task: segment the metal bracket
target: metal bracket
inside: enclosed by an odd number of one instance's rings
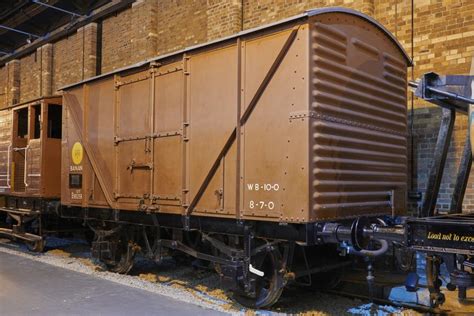
[[[235,257],[239,258],[243,258],[244,257],[244,253],[242,250],[231,247],[205,233],[202,233],[202,238],[203,240],[207,240],[210,244],[216,248],[221,252],[226,255],[232,258]]]
[[[428,255],[426,258],[426,268],[427,284],[430,294],[430,303],[431,307],[437,307],[445,301],[445,296],[441,293],[440,288],[442,283],[440,279],[439,281],[441,259],[434,255]]]
[[[140,77],[133,79],[131,79],[127,81],[121,81],[117,80],[115,83],[115,88],[118,89],[122,86],[135,83],[142,81],[147,80],[151,78],[151,77],[148,73],[148,75]]]
[[[426,217],[434,215],[442,177],[445,165],[452,134],[455,121],[456,112],[452,109],[443,108],[442,117],[434,154],[434,160],[430,171],[424,200],[422,205],[421,214],[422,217]]]
[[[468,133],[462,154],[462,158],[459,167],[454,190],[452,196],[450,207],[450,213],[462,213],[462,204],[464,197],[471,169],[472,163],[472,152],[470,140],[469,131]]]
[[[289,117],[290,121],[297,119],[312,118],[317,117],[317,115],[315,111],[297,111],[293,112],[290,112],[290,113]]]
[[[182,130],[180,129],[181,130],[167,131],[163,132],[155,133],[151,135],[139,136],[124,137],[116,136],[114,138],[114,145],[117,145],[122,142],[135,141],[144,140],[148,140],[167,137],[179,136],[183,134]]]
[[[152,170],[153,168],[153,167],[152,163],[137,163],[133,158],[132,160],[127,167],[127,170],[130,170],[130,172],[133,172],[134,169],[147,169]]]
[[[362,128],[368,129],[395,134],[403,136],[406,136],[406,133],[402,133],[391,129],[383,128],[369,124],[360,123],[345,119],[340,118],[338,117],[325,114],[315,111],[296,111],[294,112],[290,112],[289,119],[291,123],[294,120],[301,120],[306,118],[310,118],[322,120],[334,123],[342,124]]]
[[[154,200],[158,200],[175,201],[179,201],[180,199],[180,197],[178,196],[174,196],[156,195],[151,195],[151,199]]]
[[[149,67],[150,65],[150,73],[156,73],[157,68],[161,67],[162,65],[163,64],[157,61],[151,61]]]
[[[455,75],[445,76],[441,76],[433,72],[431,72],[423,75],[419,82],[410,82],[409,85],[413,88],[415,88],[415,95],[424,100],[442,107],[458,111],[464,114],[468,114],[468,104],[474,104],[474,99],[464,96],[467,95],[472,96],[471,87],[471,83],[474,79],[474,76]]]
[[[184,216],[183,217],[183,227],[185,231],[189,231],[190,229],[190,216],[186,215]]]

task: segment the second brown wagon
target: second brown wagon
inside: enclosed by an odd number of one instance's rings
[[[0,194],[2,201],[0,212],[7,215],[11,224],[6,228],[0,228],[0,234],[26,241],[31,248],[37,251],[42,250],[44,245],[43,236],[48,228],[43,222],[44,216],[49,213],[58,214],[61,186],[61,175],[62,105],[62,98],[58,96],[50,96],[15,105],[0,111]]]

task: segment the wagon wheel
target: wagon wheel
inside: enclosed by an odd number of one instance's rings
[[[253,267],[264,272],[264,276],[251,275],[256,278],[255,287],[255,296],[251,296],[238,292],[234,293],[234,299],[242,305],[251,308],[263,308],[271,306],[278,301],[283,291],[283,285],[282,276],[280,272],[281,262],[281,258],[277,249],[270,249],[270,250],[252,257],[251,262]]]
[[[20,224],[21,222],[26,226],[25,229],[26,231],[32,234],[42,237],[40,240],[27,241],[25,243],[29,251],[34,252],[40,253],[44,251],[45,246],[46,242],[44,236],[42,236],[40,220],[40,218],[30,218],[26,217],[28,218],[22,218],[21,220],[17,220]]]
[[[115,260],[105,262],[107,269],[111,272],[122,274],[127,274],[132,268],[134,264],[134,259],[136,252],[136,247],[134,242],[130,239],[126,233],[121,233],[117,241],[117,248],[115,252]]]
[[[35,241],[27,241],[26,244],[28,250],[32,252],[35,252],[40,253],[44,251],[45,245],[45,240],[43,239]]]

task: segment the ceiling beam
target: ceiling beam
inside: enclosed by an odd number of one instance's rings
[[[0,24],[0,29],[4,29],[5,30],[14,32],[25,35],[26,36],[38,38],[42,37],[41,36],[28,32],[13,28],[3,25]]]
[[[4,57],[0,57],[0,67],[7,63],[8,61],[26,56],[47,43],[55,42],[76,32],[79,28],[88,24],[99,20],[123,10],[129,8],[135,0],[115,0],[97,9],[89,16],[80,18],[73,24],[67,24],[48,34],[46,37],[38,39],[31,44],[18,49],[10,55]]]
[[[4,11],[0,14],[0,22],[1,22],[5,19],[14,14],[20,10],[24,7],[29,4],[29,0],[24,0],[20,1],[10,1],[10,4],[8,9],[6,4],[3,4],[3,7],[2,7]]]
[[[71,15],[76,18],[83,16],[74,12],[57,7],[56,6],[41,2],[42,1],[36,0],[32,0],[32,2],[38,5],[44,6],[53,10],[59,11],[63,13]]]
[[[90,8],[91,7],[97,2],[95,1],[83,1],[71,0],[70,3],[72,5],[80,12],[83,14],[81,15],[87,15]]]
[[[1,24],[6,25],[12,28],[18,27],[20,25],[26,22],[35,16],[49,9],[43,6],[39,6],[29,2],[29,5],[20,10],[24,14],[16,14],[12,17],[1,22]],[[54,5],[61,0],[50,0],[49,4]],[[0,36],[9,31],[8,30],[0,30]]]

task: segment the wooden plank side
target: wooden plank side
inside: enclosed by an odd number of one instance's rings
[[[151,161],[152,157],[150,140],[145,138],[150,136],[151,132],[150,119],[150,95],[152,92],[150,89],[150,79],[146,72],[141,72],[120,78],[121,84],[118,91],[119,104],[117,120],[118,124],[117,138],[122,140],[117,142],[118,152],[117,168],[119,183],[116,195],[121,207],[127,208],[137,209],[141,200],[146,201],[151,193],[150,181],[151,171]]]
[[[98,165],[109,184],[113,184],[113,180],[115,173],[114,144],[113,142],[114,128],[112,117],[114,109],[114,84],[113,80],[102,80],[89,84],[87,120],[87,140],[90,145],[95,151]],[[101,187],[97,177],[92,171],[85,185],[87,186],[89,191],[88,198],[88,204],[104,206],[108,205],[105,195]]]
[[[182,63],[181,61],[159,67],[155,73],[154,96],[154,155],[153,159],[154,165],[153,173],[154,172],[152,193],[156,203],[160,208],[160,212],[181,214],[182,210],[183,148],[183,132],[182,127],[184,88],[183,82],[184,78]]]
[[[41,190],[43,196],[50,198],[59,198],[61,193],[61,146],[62,138],[55,138],[49,137],[49,131],[51,131],[53,122],[49,115],[49,106],[59,106],[62,113],[62,97],[57,97],[55,98],[48,98],[43,101],[41,121],[41,140],[42,144],[41,155]],[[59,125],[53,127],[58,129],[62,129],[62,119],[53,123]]]
[[[307,45],[307,29],[304,25],[299,28],[296,37],[260,99],[251,116],[244,126],[244,146],[243,150],[244,170],[242,214],[244,219],[275,220],[287,222],[302,222],[308,218],[307,138],[308,124],[306,119],[295,121],[291,119],[292,113],[304,111],[308,108]],[[290,35],[290,29],[273,35],[246,42],[244,58],[245,58],[244,78],[250,80],[243,85],[246,87],[244,101],[248,102],[253,96],[255,78],[263,78],[268,70],[268,64],[275,59],[276,51],[280,51]]]
[[[61,170],[61,181],[62,185],[61,190],[61,204],[68,205],[75,205],[77,206],[82,204],[82,188],[70,188],[70,176],[75,174],[82,175],[83,169],[83,165],[82,160],[78,165],[72,162],[71,152],[75,143],[81,141],[82,115],[77,117],[78,122],[73,122],[74,119],[71,114],[71,108],[78,107],[82,113],[82,110],[84,101],[83,94],[83,86],[79,86],[67,92],[66,92],[63,98],[63,134],[62,149],[61,153],[62,157]]]
[[[237,110],[236,106],[237,92],[237,52],[236,45],[218,49],[191,56],[189,61],[190,83],[190,118],[189,157],[190,197],[193,198],[204,180],[208,171],[224,145],[227,137],[235,127]],[[222,163],[218,170],[212,179],[196,208],[195,213],[214,213],[235,214],[235,202],[224,205],[223,196],[227,194],[235,194],[235,182],[229,183],[224,192],[224,168]],[[236,157],[226,156],[226,165],[235,170]]]

